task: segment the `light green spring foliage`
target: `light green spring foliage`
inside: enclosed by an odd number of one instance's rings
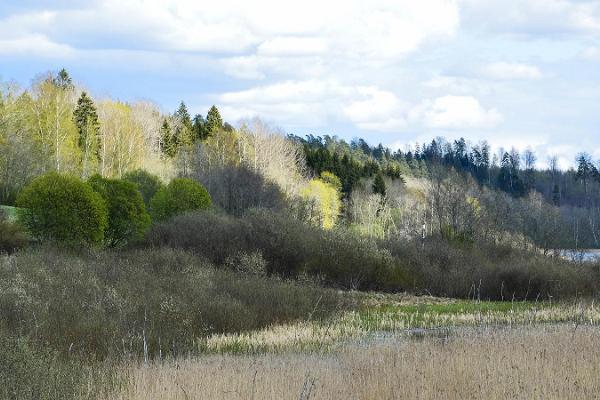
[[[208,192],[202,185],[191,179],[183,178],[178,178],[172,180],[169,184],[158,191],[152,199],[150,203],[151,215],[155,221],[165,220],[175,215],[184,213],[188,211],[207,209],[211,207],[212,203],[211,198]]]
[[[333,174],[328,172],[324,172],[321,177],[310,180],[304,188],[301,193],[302,198],[308,203],[308,220],[312,223],[320,226],[325,229],[330,229],[334,227],[339,217],[341,209],[341,181]]]
[[[53,172],[37,178],[25,187],[18,197],[17,205],[22,208],[17,211],[19,220],[29,231],[33,237],[39,240],[50,240],[76,246],[81,245],[94,245],[102,243],[105,231],[108,225],[107,208],[105,202],[101,196],[93,190],[91,186],[77,178],[63,175]]]
[[[90,178],[89,182],[93,189],[101,195],[106,203],[108,211],[108,226],[106,230],[104,240],[107,245],[113,247],[125,244],[135,240],[141,239],[149,227],[151,222],[150,217],[147,211],[141,194],[135,184],[123,180],[109,179],[105,179],[97,175]]]

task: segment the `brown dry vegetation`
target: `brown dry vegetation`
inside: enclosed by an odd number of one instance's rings
[[[418,340],[402,337],[375,340],[348,345],[336,352],[321,354],[266,354],[255,356],[216,355],[170,363],[131,366],[125,370],[129,383],[113,400],[160,399],[164,400],[195,399],[503,399],[579,399],[596,398],[600,390],[600,331],[596,328],[563,324],[511,329],[490,330],[486,328],[461,330],[450,336],[425,336]]]

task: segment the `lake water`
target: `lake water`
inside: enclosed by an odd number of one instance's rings
[[[572,250],[560,250],[561,256],[565,258],[573,261],[584,262],[591,262],[600,261],[600,249],[581,249],[576,251]]]

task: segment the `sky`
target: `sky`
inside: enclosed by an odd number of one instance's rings
[[[321,0],[286,1],[262,0],[245,1],[225,0],[89,0],[21,1],[0,0],[0,80],[15,81],[26,88],[37,74],[65,67],[75,80],[99,98],[108,96],[125,101],[153,100],[166,112],[173,112],[183,99],[192,113],[204,113],[215,103],[230,123],[256,116],[292,134],[336,135],[347,140],[357,137],[399,149],[441,136],[451,140],[463,137],[473,144],[485,139],[495,148],[533,149],[537,153],[539,166],[544,166],[549,156],[556,155],[563,169],[573,165],[576,154],[584,150],[600,161],[600,1],[572,0]]]

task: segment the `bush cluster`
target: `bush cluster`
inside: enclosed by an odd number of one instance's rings
[[[211,197],[205,188],[194,180],[186,178],[178,178],[172,180],[167,186],[159,189],[150,202],[150,206],[153,218],[158,221],[167,219],[171,217],[188,211],[206,209],[210,208],[211,204]]]
[[[219,265],[225,263],[231,255],[242,253],[249,254],[259,252],[266,262],[267,273],[287,277],[294,277],[304,274],[310,274],[324,280],[328,284],[339,288],[369,290],[369,289],[407,290],[410,279],[401,263],[390,255],[389,251],[379,248],[374,240],[357,235],[343,228],[338,228],[326,231],[299,221],[285,214],[264,210],[255,210],[246,213],[241,219],[208,211],[184,214],[154,226],[147,236],[147,244],[151,246],[166,246],[191,250]]]
[[[175,179],[165,188],[155,176],[140,170],[126,175],[126,180],[106,179],[96,174],[86,182],[74,177],[52,173],[38,177],[22,190],[17,200],[19,221],[36,240],[65,244],[71,247],[106,245],[112,247],[123,245],[142,238],[152,222],[145,204],[150,204],[153,216],[158,220],[164,220],[170,217],[187,211],[210,208],[211,200],[205,188],[191,179]],[[0,251],[9,251],[20,246],[22,236],[18,236],[16,228],[0,219]],[[14,233],[15,240],[3,239]]]
[[[584,295],[595,295],[600,288],[598,284],[598,268],[592,265],[577,264],[561,259],[523,251],[508,246],[479,243],[475,245],[469,242],[450,241],[437,237],[431,237],[423,243],[419,240],[409,241],[393,238],[380,242],[380,246],[389,250],[393,257],[403,260],[413,279],[413,291],[447,297],[491,299],[496,300],[525,300],[566,298]]]
[[[268,273],[288,277],[309,274],[332,286],[345,289],[397,291],[408,290],[419,293],[461,298],[476,297],[501,300],[559,297],[570,297],[578,295],[593,295],[598,289],[595,269],[590,266],[578,265],[559,259],[555,259],[498,245],[474,245],[470,242],[448,241],[441,238],[430,238],[425,242],[394,238],[377,241],[342,227],[326,231],[304,224],[285,214],[256,209],[240,218],[209,212],[188,213],[154,226],[147,235],[147,245],[188,249],[209,259],[216,264],[227,264],[232,255],[260,253]]]

